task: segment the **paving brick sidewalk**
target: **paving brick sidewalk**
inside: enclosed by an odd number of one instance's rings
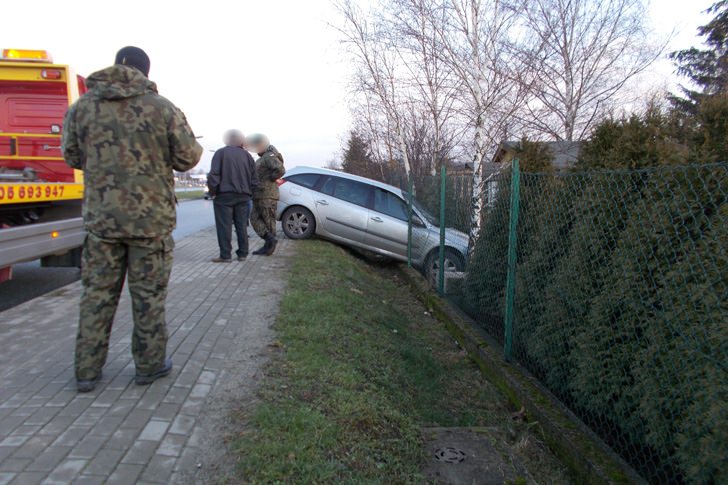
[[[264,298],[281,293],[288,259],[293,253],[293,242],[282,240],[274,258],[251,256],[245,263],[213,264],[207,261],[217,253],[214,231],[208,229],[178,242],[167,305],[170,338],[168,349],[175,366],[172,375],[149,386],[133,385],[134,367],[130,351],[131,311],[127,290],[122,298],[112,332],[109,356],[101,383],[93,393],[77,394],[72,368],[80,283],[75,283],[0,314],[0,484],[67,483],[173,483],[192,475],[209,442],[204,417],[219,389],[232,386],[227,377],[230,373],[243,382],[231,384],[247,392],[255,387],[251,383],[260,364],[260,356],[272,335],[268,325],[276,309],[250,305],[254,301],[278,303]],[[250,246],[255,248],[259,240],[253,239]],[[245,367],[231,370],[230,365]]]

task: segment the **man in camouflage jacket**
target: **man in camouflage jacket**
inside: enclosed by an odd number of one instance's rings
[[[265,135],[256,134],[248,137],[247,142],[248,147],[259,155],[259,159],[255,162],[258,178],[258,185],[253,194],[253,210],[251,216],[251,224],[257,235],[265,241],[265,245],[252,254],[271,256],[277,247],[276,232],[276,213],[279,196],[279,190],[277,182],[285,173],[282,155],[269,141]]]
[[[75,369],[78,390],[82,392],[93,390],[100,377],[107,356],[110,332],[125,277],[127,277],[132,298],[134,325],[132,344],[137,384],[147,384],[170,373],[172,364],[166,357],[167,334],[165,316],[165,304],[174,244],[171,234],[176,224],[176,215],[173,170],[184,171],[194,168],[203,153],[183,113],[168,100],[158,94],[156,85],[148,79],[149,59],[142,49],[127,47],[117,53],[115,65],[90,75],[86,81],[89,91],[70,107],[65,117],[62,144],[63,155],[68,165],[84,172],[85,185],[83,214],[87,236],[84,244],[82,274],[83,292],[81,297],[79,325],[76,344]]]

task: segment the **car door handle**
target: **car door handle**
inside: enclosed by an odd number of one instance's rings
[[[376,222],[383,222],[383,219],[377,216],[373,216],[375,217],[371,217],[372,220]]]
[[[324,200],[317,200],[316,202],[321,205],[329,205],[328,201]]]

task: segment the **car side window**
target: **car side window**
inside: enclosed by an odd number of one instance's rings
[[[369,206],[370,186],[359,182],[341,178],[337,178],[334,196],[338,198],[363,207]]]
[[[335,187],[336,183],[336,178],[332,177],[327,177],[327,179],[322,186],[320,190],[323,193],[327,195],[333,196],[334,194]]]
[[[286,178],[286,180],[298,185],[300,185],[312,189],[315,187],[320,178],[320,174],[297,174]]]
[[[321,188],[321,192],[335,197],[342,200],[364,207],[368,207],[370,198],[370,186],[360,182],[339,177],[331,176],[326,181]]]
[[[374,210],[378,212],[403,221],[408,221],[408,212],[407,207],[403,200],[394,194],[384,189],[376,188],[375,190],[374,205]]]

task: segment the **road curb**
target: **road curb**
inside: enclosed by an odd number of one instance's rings
[[[411,268],[404,268],[400,271],[417,296],[443,324],[476,363],[488,380],[492,383],[519,409],[523,406],[530,422],[538,424],[548,445],[569,470],[577,483],[604,484],[646,483],[630,466],[590,430],[531,375],[519,365],[505,362],[502,350],[476,323],[448,302],[435,294],[420,273]]]

